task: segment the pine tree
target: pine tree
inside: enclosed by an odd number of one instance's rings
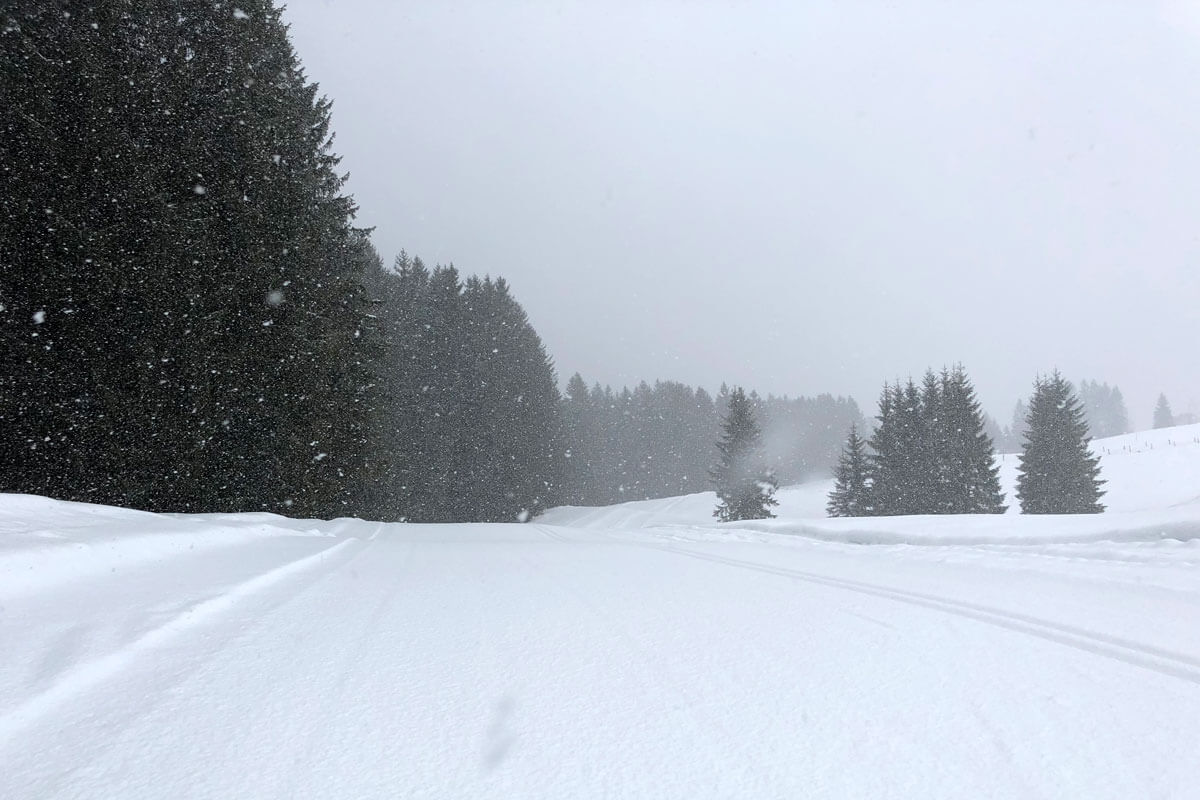
[[[1088,429],[1080,404],[1069,383],[1056,370],[1050,377],[1037,379],[1029,406],[1028,431],[1020,458],[1017,491],[1023,513],[1034,514],[1101,513],[1105,508],[1099,501],[1104,492],[1100,488],[1104,481],[1099,478],[1099,457],[1090,452]]]
[[[597,456],[597,438],[594,427],[599,413],[592,407],[592,399],[587,384],[577,371],[568,381],[561,404],[564,441],[563,458],[564,462],[562,502],[573,505],[591,505],[592,491],[597,482],[597,472],[600,467]]]
[[[9,182],[0,194],[0,422],[7,432],[0,450],[0,489],[161,510],[232,511],[265,509],[314,516],[346,513],[353,476],[363,469],[365,426],[371,403],[370,335],[361,280],[373,254],[351,224],[355,211],[329,147],[330,107],[300,69],[278,10],[265,0],[230,5],[193,0],[143,3],[112,0],[94,4],[18,3],[3,17],[0,72],[16,79],[0,82],[0,159]]]
[[[984,416],[973,387],[963,368],[959,365],[941,375],[941,411],[938,418],[937,453],[936,459],[942,490],[936,513],[964,514],[987,513],[1003,513],[1006,509],[1000,487],[993,443],[985,429]]]
[[[873,515],[888,516],[904,514],[904,483],[907,474],[904,444],[899,433],[897,407],[903,396],[898,382],[895,387],[885,384],[878,402],[877,425],[869,441],[871,452],[869,467],[870,489],[869,506]]]
[[[926,413],[922,399],[921,390],[910,377],[899,391],[896,411],[900,459],[900,470],[897,476],[900,505],[897,513],[909,515],[927,513],[933,506],[935,496],[930,478],[937,472],[931,447],[930,417]]]
[[[829,497],[826,512],[832,517],[848,517],[867,516],[870,512],[869,464],[865,448],[866,442],[857,434],[857,426],[852,425],[835,471],[835,486]]]
[[[1007,443],[1006,452],[1016,452],[1022,448],[1028,429],[1028,407],[1024,400],[1018,400],[1014,406],[1011,424],[1009,428],[1009,438]]]
[[[711,471],[719,502],[714,514],[721,522],[769,518],[775,516],[769,509],[777,505],[774,495],[777,485],[774,477],[766,465],[762,450],[761,432],[753,412],[751,402],[739,386],[728,394],[728,410],[723,421],[721,438],[716,445],[722,459]]]
[[[381,485],[372,492],[373,516],[422,522],[526,520],[560,499],[565,445],[560,425],[560,401],[553,366],[541,342],[504,280],[472,277],[463,282],[452,265],[428,270],[420,259],[400,253],[392,270],[379,270],[369,282],[383,336],[384,354],[380,361],[381,401],[377,403],[374,458],[382,465]]]
[[[984,431],[988,436],[992,442],[995,449],[1002,450],[1006,445],[1010,433],[1006,428],[1002,428],[998,421],[992,416],[984,411],[982,417]]]
[[[462,418],[467,444],[460,449],[458,501],[464,506],[457,518],[488,522],[526,521],[558,500],[563,467],[561,455],[562,438],[559,415],[560,396],[553,366],[541,341],[503,278],[467,281],[464,298],[468,314],[464,372],[469,376],[459,401],[466,406]]]
[[[592,406],[598,414],[597,429],[603,433],[596,443],[596,459],[599,464],[597,484],[593,489],[593,504],[609,504],[619,502],[623,499],[621,494],[623,474],[623,463],[621,453],[624,414],[619,397],[610,386],[602,387],[596,382],[590,390]]]
[[[1128,433],[1131,429],[1128,416],[1128,411],[1122,393],[1118,387],[1114,386],[1111,391],[1109,401],[1109,415],[1110,428],[1109,437]]]
[[[707,477],[701,465],[712,463],[714,454],[714,444],[719,435],[720,419],[717,414],[715,402],[710,394],[703,388],[697,388],[695,393],[689,428],[689,469],[685,494],[703,490]]]
[[[940,376],[927,370],[919,389],[911,379],[904,385],[885,386],[880,398],[879,424],[870,440],[870,513],[881,515],[995,513],[1005,511],[991,437],[985,432],[985,419],[970,382],[960,365],[951,370],[943,370]]]
[[[907,513],[914,514],[947,513],[953,503],[950,498],[954,491],[952,485],[954,469],[947,457],[952,441],[947,424],[953,409],[951,398],[947,397],[947,377],[945,371],[940,378],[930,368],[923,377],[915,416],[916,424],[910,446],[908,483],[911,500]]]
[[[1080,384],[1078,396],[1091,434],[1098,439],[1122,434],[1128,432],[1128,414],[1124,403],[1123,396],[1118,387],[1096,381],[1082,380]]]
[[[1164,393],[1160,393],[1154,412],[1153,421],[1153,427],[1157,429],[1175,426],[1174,416],[1170,405]]]

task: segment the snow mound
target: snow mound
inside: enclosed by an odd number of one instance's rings
[[[0,494],[0,598],[9,598],[51,586],[65,584],[88,575],[116,571],[151,562],[162,561],[201,550],[239,545],[257,537],[284,536],[330,536],[328,525],[308,520],[296,520],[265,513],[226,515],[172,515],[57,500],[31,495]]]
[[[787,535],[848,544],[974,545],[985,544],[1055,544],[1101,542],[1200,542],[1200,423],[1129,434],[1093,441],[1092,448],[1100,457],[1107,513],[1099,515],[1020,516],[1015,491],[1018,461],[1015,454],[997,455],[1001,481],[1010,508],[1007,515],[889,517],[834,519],[825,518],[825,503],[833,484],[829,478],[780,489],[776,519],[721,525],[712,518],[717,499],[712,491],[671,498],[630,502],[606,507],[562,507],[549,510],[538,521],[552,525],[613,530],[685,527],[702,527],[726,534],[738,531]]]

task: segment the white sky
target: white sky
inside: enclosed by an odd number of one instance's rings
[[[869,415],[882,381],[961,360],[975,380],[985,406],[1004,423],[1037,372],[1059,367],[1070,379],[1093,378],[1120,385],[1137,426],[1148,426],[1157,392],[1166,391],[1176,410],[1200,412],[1200,313],[1200,6],[1193,2],[1009,1],[737,3],[436,3],[393,0],[293,0],[285,16],[308,73],[334,101],[335,146],[384,260],[403,248],[431,262],[454,262],[463,272],[505,275],[545,341],[564,381],[574,371],[615,386],[666,377],[714,388],[723,380],[778,394],[851,393]]]

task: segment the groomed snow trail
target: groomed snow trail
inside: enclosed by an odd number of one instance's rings
[[[863,797],[1193,797],[1200,780],[1200,554],[1196,541],[1013,548],[853,545],[698,527],[622,531],[541,524],[415,526],[214,517],[163,521],[234,532],[212,544],[131,558],[145,538],[111,539],[111,569],[77,571],[69,583],[31,578],[0,585],[0,796],[7,798]]]

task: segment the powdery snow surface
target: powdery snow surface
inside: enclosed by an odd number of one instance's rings
[[[1099,442],[1113,513],[1097,516],[820,520],[827,483],[785,489],[778,521],[720,527],[711,520],[711,494],[595,509],[555,509],[532,524],[427,526],[290,520],[269,515],[169,516],[0,495],[0,798],[223,798],[750,797],[783,798],[1194,798],[1200,785],[1200,455],[1200,428],[1189,426]]]

